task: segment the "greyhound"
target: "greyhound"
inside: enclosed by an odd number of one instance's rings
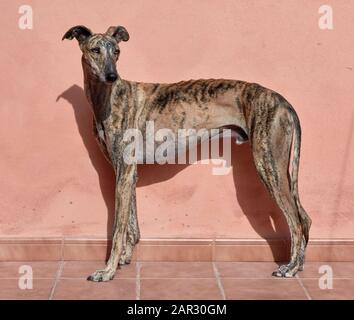
[[[79,25],[71,28],[63,35],[63,40],[77,38],[82,54],[82,63],[84,78],[84,90],[93,112],[93,131],[102,151],[113,167],[116,175],[115,212],[111,253],[105,268],[96,271],[87,278],[92,281],[108,281],[113,279],[118,265],[130,263],[134,247],[140,237],[137,217],[136,198],[137,164],[124,162],[123,151],[128,143],[122,138],[125,131],[132,128],[145,132],[147,121],[153,121],[156,129],[168,128],[175,133],[180,129],[201,128],[211,129],[233,126],[238,134],[238,142],[250,142],[254,164],[263,183],[283,213],[289,226],[291,237],[290,262],[279,267],[272,275],[278,277],[293,277],[299,271],[303,270],[305,251],[308,242],[311,220],[300,203],[298,191],[298,174],[301,139],[301,129],[298,117],[292,106],[279,94],[256,83],[234,80],[217,79],[183,81],[176,83],[148,83],[128,81],[123,79],[118,75],[116,66],[120,53],[119,42],[129,40],[129,34],[123,26],[112,26],[103,34],[91,32],[87,27]],[[289,168],[292,157],[291,172]]]

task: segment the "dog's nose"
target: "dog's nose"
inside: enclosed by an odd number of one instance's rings
[[[117,74],[113,73],[110,73],[106,75],[106,80],[109,82],[113,82],[117,80]]]

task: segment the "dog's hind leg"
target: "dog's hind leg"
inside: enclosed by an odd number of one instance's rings
[[[289,159],[292,142],[293,122],[291,116],[286,108],[276,108],[262,116],[257,125],[255,126],[251,141],[254,160],[257,170],[262,180],[269,191],[282,211],[285,217],[289,227],[291,236],[291,249],[290,262],[273,272],[273,275],[279,277],[293,277],[299,269],[300,265],[301,243],[303,238],[303,234],[301,220],[295,199],[292,193],[288,172]]]
[[[294,198],[298,209],[303,232],[303,236],[301,244],[300,259],[300,264],[299,269],[301,272],[304,268],[305,257],[305,253],[309,238],[309,233],[312,221],[311,219],[302,206],[299,198],[298,187],[298,174],[300,154],[301,140],[301,129],[300,125],[299,120],[295,112],[292,109],[292,116],[294,123],[294,147],[292,168],[291,181],[291,187]]]

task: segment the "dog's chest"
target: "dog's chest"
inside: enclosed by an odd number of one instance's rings
[[[104,127],[101,125],[96,125],[97,138],[98,138],[100,144],[102,145],[106,145],[106,141],[104,140],[106,140],[105,136]]]
[[[97,143],[98,143],[101,150],[109,161],[113,160],[112,159],[112,136],[113,136],[109,129],[103,124],[105,123],[97,123],[94,119],[93,128],[94,133]]]

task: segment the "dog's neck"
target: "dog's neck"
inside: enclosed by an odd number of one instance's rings
[[[109,84],[101,81],[97,77],[93,75],[89,68],[83,60],[82,62],[83,69],[84,75],[84,90],[87,98],[93,110],[94,116],[97,124],[101,124],[105,120],[108,118],[111,112],[111,96],[114,85],[118,84]]]

